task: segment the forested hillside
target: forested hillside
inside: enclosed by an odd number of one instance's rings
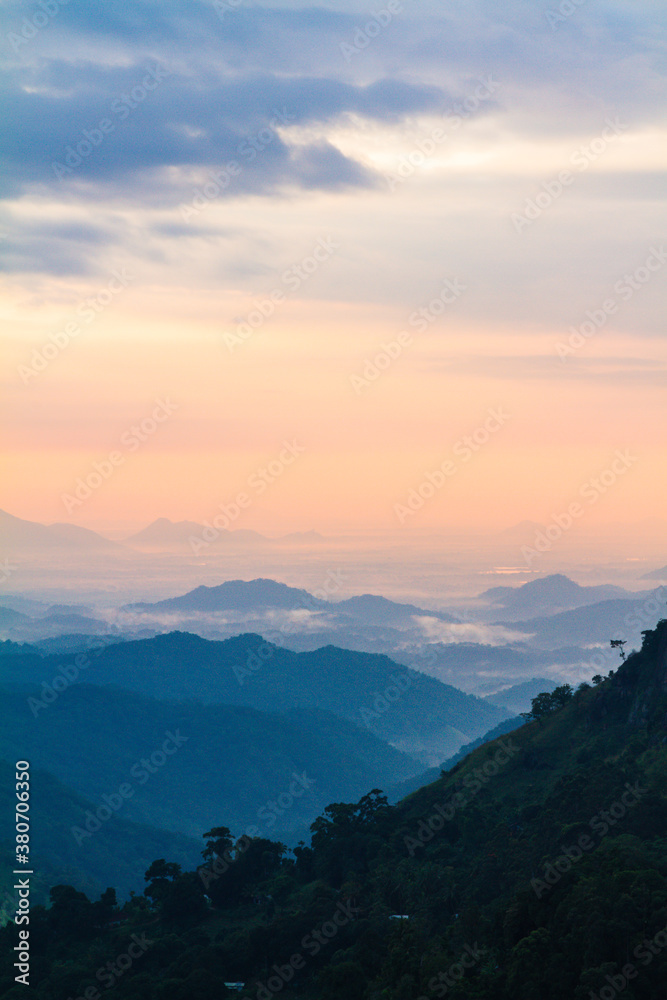
[[[573,692],[565,686],[535,702],[534,717],[519,729],[478,748],[435,781],[392,808],[375,789],[354,805],[332,804],[312,826],[312,843],[288,854],[281,846],[259,838],[232,843],[224,824],[205,833],[203,867],[185,874],[168,859],[156,860],[147,873],[146,890],[118,912],[109,896],[93,904],[65,887],[53,890],[53,907],[32,913],[34,996],[50,1000],[65,1000],[97,985],[104,992],[105,964],[126,952],[134,936],[146,944],[124,973],[113,972],[115,996],[161,1000],[205,1000],[226,995],[224,982],[243,982],[242,996],[264,1000],[277,994],[321,1000],[412,1000],[442,996],[488,1000],[612,1000],[655,1000],[663,995],[667,961],[667,621],[645,634],[644,646],[607,678]],[[9,925],[0,936],[5,971],[0,997],[24,996],[8,969],[17,930]]]

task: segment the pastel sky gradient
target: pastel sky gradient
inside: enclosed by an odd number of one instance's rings
[[[0,152],[4,428],[5,509],[21,517],[104,528],[147,523],[158,516],[203,520],[244,489],[249,477],[295,440],[303,450],[235,525],[268,531],[378,529],[400,533],[461,527],[501,528],[526,518],[545,521],[576,497],[583,483],[610,466],[617,450],[629,449],[637,460],[597,505],[590,518],[605,524],[663,515],[665,488],[665,317],[667,139],[664,2],[588,0],[577,7],[548,0],[399,0],[369,2],[275,3],[126,0],[29,3],[1,2],[4,140]],[[401,525],[394,509],[499,407],[510,416],[420,511]],[[85,503],[68,513],[61,497],[119,447],[124,460]],[[178,407],[133,451],[120,442],[149,416],[160,398]],[[376,379],[368,365],[404,332],[412,336]],[[595,333],[562,347],[591,314],[603,320]],[[447,281],[463,291],[441,308],[438,298]],[[93,296],[99,310],[91,319],[84,300]]]

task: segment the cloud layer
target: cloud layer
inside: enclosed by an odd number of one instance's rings
[[[653,468],[665,375],[663,266],[648,270],[667,242],[663,178],[667,160],[664,5],[658,0],[473,0],[466,4],[431,0],[323,0],[318,7],[290,0],[110,0],[11,0],[3,4],[5,30],[0,68],[5,98],[5,139],[0,150],[0,261],[6,274],[1,305],[8,334],[8,390],[13,420],[9,469],[18,476],[11,506],[15,513],[45,521],[59,513],[58,496],[161,394],[180,401],[174,424],[86,506],[86,518],[197,518],[231,497],[283,439],[303,438],[310,458],[247,515],[251,527],[328,527],[332,520],[395,530],[393,508],[493,406],[504,405],[514,422],[414,519],[424,527],[470,518],[476,522],[544,519],[621,447],[649,455],[605,508],[608,519],[658,512]],[[466,290],[445,309],[437,297],[447,280]],[[564,482],[562,445],[581,449]],[[356,395],[350,377],[365,370],[379,373]],[[108,285],[117,272],[132,276],[109,301]],[[294,524],[305,496],[315,513]],[[74,319],[81,327],[75,336],[62,333]]]

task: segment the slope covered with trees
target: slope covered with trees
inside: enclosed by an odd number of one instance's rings
[[[278,995],[324,1000],[420,1000],[443,996],[486,1000],[654,1000],[663,995],[667,961],[667,621],[645,634],[643,648],[593,687],[586,684],[510,734],[482,745],[435,781],[391,808],[377,789],[354,804],[331,804],[312,826],[312,843],[289,854],[280,845],[259,838],[232,843],[225,825],[205,831],[202,868],[186,873],[168,859],[157,859],[146,873],[146,892],[118,911],[109,895],[93,903],[62,887],[54,889],[52,908],[34,912],[34,996],[50,1000],[79,996],[113,968],[115,996],[152,1000],[205,1000],[226,995],[224,982],[243,982],[242,996],[262,1000]],[[116,958],[144,936],[150,941],[119,977]],[[0,935],[7,970],[16,930],[9,926]],[[0,994],[10,1000],[23,995],[6,971]]]
[[[117,795],[120,785],[129,784],[131,792],[108,823],[124,818],[196,838],[215,821],[224,804],[226,821],[238,836],[250,826],[287,835],[290,830],[307,826],[332,798],[359,796],[371,785],[412,776],[423,769],[414,761],[363,729],[323,711],[299,710],[284,714],[271,714],[246,707],[160,701],[119,689],[77,683],[34,718],[28,706],[31,689],[0,689],[0,757],[17,761],[29,746],[32,767],[50,771],[55,777],[94,803],[94,809],[104,806],[107,797]],[[285,808],[269,805],[280,798]]]

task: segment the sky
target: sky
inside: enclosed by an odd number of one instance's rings
[[[663,330],[667,246],[664,170],[667,159],[664,4],[655,2],[478,0],[450,3],[421,0],[327,0],[319,5],[241,0],[124,0],[93,4],[84,0],[0,1],[4,136],[0,152],[0,306],[3,331],[4,509],[19,517],[106,529],[145,525],[156,517],[202,521],[222,514],[230,526],[273,532],[379,530],[401,537],[458,528],[500,529],[529,518],[546,524],[579,504],[590,526],[662,516],[665,481],[664,385],[667,362]]]

